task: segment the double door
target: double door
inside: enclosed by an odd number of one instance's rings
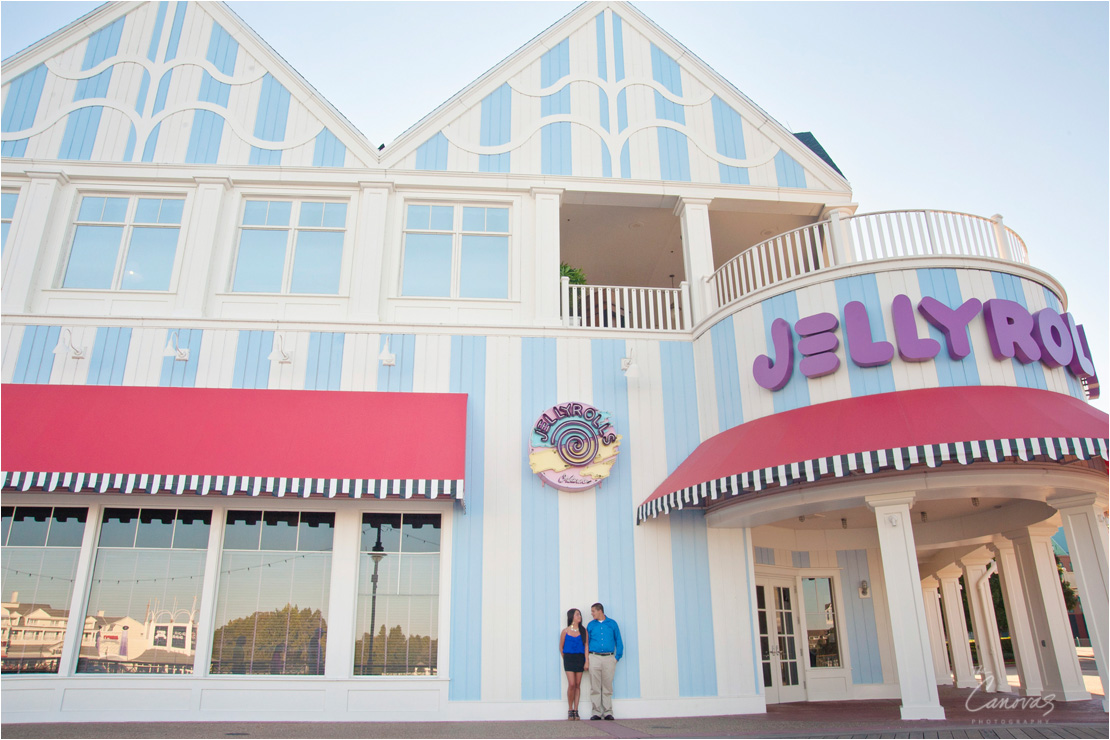
[[[757,579],[756,592],[762,678],[767,704],[806,700],[804,668],[800,658],[798,643],[800,625],[794,579]]]

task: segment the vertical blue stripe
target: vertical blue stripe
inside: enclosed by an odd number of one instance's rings
[[[170,61],[176,58],[185,14],[189,3],[181,1],[177,3],[166,54],[165,61]]]
[[[547,175],[572,175],[571,140],[571,122],[564,121],[546,125],[541,130],[542,167],[541,173]]]
[[[378,372],[378,391],[403,392],[412,392],[413,388],[414,369],[415,335],[403,334],[381,335],[379,350],[384,350],[387,339],[389,343],[390,352],[395,355],[396,363],[393,367],[379,365]]]
[[[61,327],[57,326],[27,326],[24,330],[12,383],[49,384],[55,355],[52,353],[58,343]]]
[[[178,347],[189,349],[189,357],[187,361],[179,361],[172,357],[164,357],[159,383],[163,387],[195,387],[196,378],[203,331],[199,329],[178,329],[167,332],[167,340],[176,331],[178,335]]]
[[[213,22],[206,58],[210,62],[222,73],[226,75],[233,75],[239,44],[218,24]],[[198,98],[202,101],[212,103],[226,108],[228,103],[230,90],[230,84],[217,81],[205,70],[202,75],[202,79]]]
[[[143,71],[140,85],[136,100],[135,108],[137,113],[141,116],[143,116],[149,89],[151,79],[148,71],[144,69]]]
[[[541,89],[548,87],[569,74],[569,37],[545,52],[541,59]]]
[[[122,385],[131,336],[132,328],[100,327],[97,332],[92,354],[90,358],[89,372],[86,384],[91,385]]]
[[[639,698],[640,692],[638,626],[633,528],[635,502],[632,489],[631,474],[633,447],[630,442],[627,380],[620,368],[620,360],[626,353],[625,342],[621,340],[597,339],[591,341],[594,407],[611,414],[616,431],[623,437],[620,452],[609,476],[598,491],[596,504],[599,601],[605,605],[607,616],[613,617],[620,626],[625,652],[614,682],[614,698]]]
[[[161,123],[155,125],[148,136],[144,146],[142,157],[142,162],[152,162],[156,149]]]
[[[960,360],[954,360],[948,353],[945,337],[942,331],[926,321],[929,336],[941,343],[941,350],[933,360],[938,378],[938,384],[942,387],[974,385],[980,384],[976,363],[974,347],[968,356]],[[948,268],[926,268],[917,270],[918,283],[922,297],[931,297],[951,308],[958,308],[963,302],[956,270]]]
[[[1085,401],[1085,396],[1080,381],[1069,371],[1066,368],[1059,371],[1064,373],[1071,396]],[[1051,308],[1059,313],[1062,313],[1062,307],[1056,294],[1046,286],[1042,286],[1047,307]]]
[[[622,19],[615,13],[612,14],[613,24],[614,47],[615,81],[619,82],[623,80],[625,76],[624,60]]]
[[[481,662],[483,634],[483,614],[482,609],[483,577],[484,457],[486,390],[486,338],[482,336],[453,336],[451,348],[450,392],[467,394],[467,437],[465,471],[465,513],[456,508],[453,518],[453,542],[451,588],[452,617],[450,627],[450,677],[448,696],[450,701],[481,701]],[[547,635],[546,649],[553,653],[552,636]]]
[[[486,97],[481,104],[481,119],[480,142],[481,146],[498,146],[509,142],[511,135],[511,110],[512,92],[507,82]],[[480,172],[509,172],[511,164],[509,151],[498,155],[480,155],[479,162]]]
[[[682,97],[681,70],[677,62],[655,45],[651,43],[651,52],[653,80],[657,82],[675,96]],[[656,90],[654,94],[656,114],[657,118],[678,123],[685,124],[685,118],[684,107],[667,99]]]
[[[561,692],[562,667],[560,657],[551,647],[551,639],[564,625],[560,609],[559,520],[559,491],[544,484],[532,471],[526,454],[521,456],[521,580],[522,594],[521,617],[521,699],[526,700],[559,699]],[[557,351],[555,338],[523,338],[522,343],[522,441],[530,438],[533,421],[557,401]]]
[[[317,135],[314,143],[313,166],[318,167],[343,167],[345,163],[346,148],[329,129],[325,128]]]
[[[743,125],[741,116],[714,94],[712,102],[716,148],[718,153],[729,158],[742,159],[746,157],[743,135]],[[721,183],[749,185],[749,174],[747,168],[718,163]]]
[[[77,109],[68,115],[66,127],[58,156],[59,159],[83,160],[90,160],[95,141],[103,108],[100,105]]]
[[[607,95],[604,90],[598,89],[599,99],[599,125],[606,131],[610,131],[609,101]],[[603,148],[605,146],[603,140]]]
[[[446,171],[448,162],[448,142],[445,136],[440,131],[418,147],[416,157],[415,169],[431,171]]]
[[[846,326],[843,306],[852,301],[859,301],[866,307],[873,341],[877,342],[886,340],[882,306],[879,297],[876,277],[874,273],[839,279],[835,281],[836,294],[840,308],[840,321],[842,327]],[[882,393],[893,392],[895,388],[891,363],[875,367],[864,368],[856,365],[851,359],[849,353],[850,340],[845,336],[845,363],[848,369],[850,385],[853,397]],[[800,359],[800,354],[796,354],[796,358]]]
[[[666,180],[687,182],[691,180],[690,170],[688,141],[686,135],[670,128],[656,127],[660,160],[661,179]]]
[[[859,598],[858,589],[861,581],[867,580],[869,585],[874,582],[869,572],[867,550],[837,550],[838,565],[841,571],[841,590],[846,613],[838,616],[838,626],[848,636],[850,648],[853,684],[883,684],[883,674],[878,642],[878,632],[875,619],[873,598]]]
[[[606,36],[605,29],[604,12],[597,14],[595,21],[596,38],[597,52],[598,76],[603,80],[608,80],[607,71]]]
[[[610,152],[607,144],[603,140],[601,143],[602,171],[602,177],[612,177],[612,161]]]
[[[623,89],[618,92],[617,99],[617,108],[618,132],[623,132],[628,126],[627,99],[626,90]]]
[[[33,125],[37,112],[47,72],[45,64],[40,64],[16,78],[11,82],[0,120],[0,129],[4,132],[15,132],[29,128]]]
[[[760,547],[754,547],[754,554],[756,563],[764,565],[775,565],[774,550],[773,548]]]
[[[58,155],[58,159],[90,160],[103,110],[102,106],[92,106],[74,111],[68,115],[62,143]],[[120,17],[114,22],[92,34],[88,39],[82,64],[82,71],[90,70],[116,54],[126,17]],[[109,67],[95,76],[77,81],[73,101],[102,98],[107,95],[113,68]]]
[[[792,563],[794,568],[810,568],[810,553],[807,551],[792,551]]]
[[[305,385],[305,390],[340,390],[340,385],[345,333],[311,332],[308,351]]]
[[[732,316],[728,316],[711,328],[710,333],[713,354],[715,383],[718,413],[718,432],[727,430],[743,423],[743,415],[740,388],[740,374],[734,326]]]
[[[773,392],[773,402],[775,414],[809,405],[808,379],[796,368],[801,356],[798,349],[799,335],[793,334],[795,369],[789,382],[781,390]],[[796,293],[791,292],[781,294],[763,302],[762,306],[767,352],[773,352],[773,344],[771,336],[771,327],[775,319],[780,318],[786,320],[792,328],[799,318]]]
[[[218,160],[224,122],[223,117],[211,111],[203,110],[195,110],[186,157],[186,163],[215,164]]]
[[[238,339],[232,388],[267,389],[271,365],[269,355],[273,348],[273,331],[241,330]]]
[[[483,154],[479,155],[479,172],[506,173],[511,171],[510,151],[505,153],[494,155],[487,155]]]
[[[165,18],[169,4],[167,0],[158,3],[158,7],[154,26],[148,50],[147,57],[150,61],[156,61],[156,58],[162,34]]]
[[[776,172],[778,187],[807,188],[804,169],[789,155],[780,150],[774,157]]]
[[[122,160],[126,162],[132,161],[136,143],[136,130],[133,124],[129,124],[129,134],[126,142],[125,149]]]
[[[541,98],[541,116],[546,117],[550,116],[570,113],[570,86],[569,84],[554,93]]]
[[[1018,303],[1028,310],[1028,307],[1023,288],[1021,279],[1013,275],[992,271],[991,274],[997,298],[1007,299]],[[1011,359],[1016,381],[1019,386],[1031,388],[1047,389],[1047,383],[1045,379],[1042,364],[1038,361],[1028,364],[1023,364],[1015,357]]]
[[[284,141],[291,93],[268,73],[263,78],[261,91],[255,121],[254,136],[260,140],[279,142]],[[280,149],[266,149],[251,146],[250,164],[269,165],[280,165],[282,153]]]
[[[669,517],[671,540],[679,688],[681,696],[714,696],[717,692],[707,529],[704,514],[697,511],[673,511]],[[693,345],[687,342],[660,342],[661,379],[668,474],[690,455],[700,442]]]
[[[168,91],[172,81],[173,69],[165,72],[161,78],[157,89],[152,114],[158,114],[164,109],[168,95]]]
[[[0,155],[7,157],[22,157],[25,155],[28,142],[28,138],[17,140],[0,142]]]
[[[266,149],[252,146],[249,158],[249,164],[253,165],[272,166],[276,166],[281,164],[282,151],[277,149]]]

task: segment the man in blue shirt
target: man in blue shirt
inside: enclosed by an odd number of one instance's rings
[[[615,720],[612,711],[612,690],[616,664],[623,656],[624,648],[618,624],[613,620],[606,617],[602,603],[594,603],[591,609],[593,619],[587,626],[589,642],[589,672],[591,680],[591,695],[592,713],[591,720]]]

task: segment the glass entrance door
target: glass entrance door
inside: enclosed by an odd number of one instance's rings
[[[806,698],[797,644],[799,624],[795,601],[794,584],[788,580],[768,580],[757,582],[756,588],[758,625],[759,629],[762,676],[767,703],[802,701]]]

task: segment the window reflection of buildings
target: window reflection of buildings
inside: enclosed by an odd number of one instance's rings
[[[19,602],[19,591],[12,591],[11,600],[0,603],[0,647],[2,651],[3,673],[57,672],[58,662],[62,649],[68,617],[68,610],[54,608],[43,604]]]
[[[94,616],[86,617],[78,666],[78,672],[143,673],[180,674],[192,673],[196,645],[197,615],[195,599],[191,608],[160,609],[156,603],[149,609],[143,623],[131,617],[107,617],[102,610]]]

